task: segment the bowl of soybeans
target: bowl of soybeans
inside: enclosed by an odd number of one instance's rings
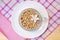
[[[32,8],[28,8],[24,10],[20,13],[19,19],[19,23],[22,28],[29,31],[30,29],[30,31],[38,29],[40,25],[41,21],[41,17],[40,13],[36,10]]]

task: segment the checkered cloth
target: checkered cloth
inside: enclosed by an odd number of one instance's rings
[[[30,39],[33,40],[45,40],[46,38],[47,37],[56,29],[59,24],[60,26],[60,0],[28,0],[31,1],[36,1],[43,5],[46,9],[49,15],[49,24],[47,29],[43,34],[36,38]],[[8,18],[9,22],[10,22],[9,18],[10,19],[11,16],[12,18],[12,12],[15,5],[21,3],[23,1],[28,1],[26,0],[0,0],[0,11],[7,20]],[[0,19],[1,19],[1,18],[0,17]]]

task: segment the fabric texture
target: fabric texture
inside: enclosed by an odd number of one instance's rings
[[[47,29],[43,34],[36,38],[30,39],[31,40],[43,40],[47,37],[56,29],[59,24],[60,26],[60,0],[28,0],[31,1],[36,1],[41,4],[45,7],[48,13],[49,17],[49,24]],[[7,19],[9,23],[11,23],[10,18],[12,17],[12,13],[14,6],[17,6],[15,5],[19,4],[24,1],[29,1],[27,0],[0,0],[0,11],[1,13],[0,14],[4,15],[2,16]],[[0,15],[0,26],[1,24],[1,19],[2,19]],[[4,22],[3,21],[3,23],[4,23]],[[0,27],[0,29],[1,29],[1,28]],[[4,29],[4,28],[3,27],[3,29]],[[12,39],[11,38],[11,40],[12,40]]]

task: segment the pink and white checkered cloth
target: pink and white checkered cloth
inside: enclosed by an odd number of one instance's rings
[[[36,38],[30,39],[33,40],[45,40],[46,38],[47,37],[56,29],[59,24],[60,26],[60,0],[28,0],[31,1],[36,1],[43,5],[46,9],[49,15],[49,24],[47,30],[40,36]],[[10,12],[12,12],[15,5],[21,3],[23,1],[29,1],[27,0],[0,0],[0,11],[5,18],[10,22],[10,20],[9,20],[12,15],[12,13]],[[0,19],[1,19],[1,18],[0,17]]]

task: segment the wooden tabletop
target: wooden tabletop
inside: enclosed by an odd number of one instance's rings
[[[55,29],[53,33],[51,33],[51,35],[50,35],[45,39],[48,40],[60,40],[60,27],[59,25],[56,29],[56,31]]]

